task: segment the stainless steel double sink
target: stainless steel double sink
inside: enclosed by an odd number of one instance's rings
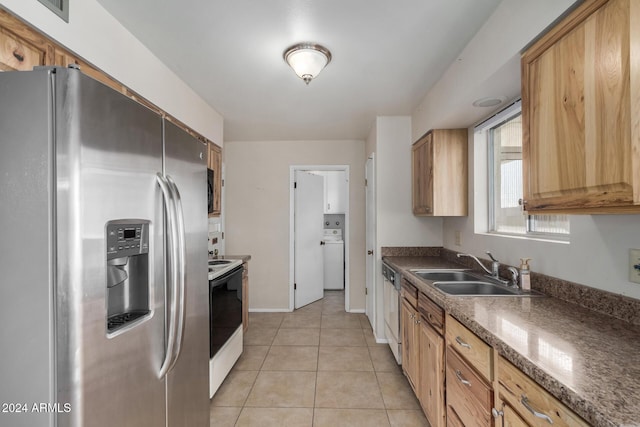
[[[467,270],[455,269],[412,269],[411,271],[419,277],[432,282],[433,286],[446,294],[460,296],[505,296],[528,297],[535,297],[544,296],[544,294],[534,291],[523,291],[516,287],[509,287],[481,274],[474,273]]]

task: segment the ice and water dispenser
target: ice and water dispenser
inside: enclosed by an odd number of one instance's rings
[[[107,282],[107,333],[113,332],[149,313],[149,261],[149,221],[136,219],[137,220],[119,220],[109,221],[106,225],[106,241],[107,245],[106,260]]]

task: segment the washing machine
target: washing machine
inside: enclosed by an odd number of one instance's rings
[[[324,261],[324,290],[340,290],[344,289],[344,243],[341,229],[324,229],[324,243],[323,249]]]

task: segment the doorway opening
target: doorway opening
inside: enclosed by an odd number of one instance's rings
[[[325,289],[329,291],[340,290],[344,291],[344,310],[350,312],[349,259],[349,188],[350,174],[349,165],[298,165],[290,167],[290,300],[289,307],[291,311],[323,298]]]

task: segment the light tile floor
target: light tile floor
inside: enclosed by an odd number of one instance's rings
[[[353,314],[344,312],[344,291],[326,291],[323,299],[291,313],[250,313],[250,326],[244,338],[244,352],[211,401],[210,422],[211,427],[242,426],[334,427],[381,426],[399,427],[428,426],[419,404],[387,345],[376,343],[367,317],[363,314]]]

